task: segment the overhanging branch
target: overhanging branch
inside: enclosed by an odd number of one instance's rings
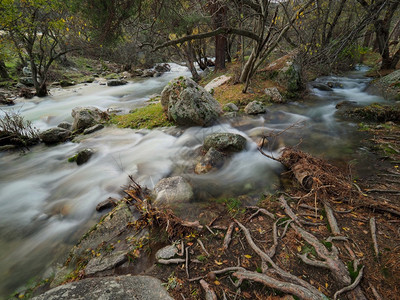
[[[252,32],[240,29],[223,27],[221,27],[217,29],[216,30],[205,33],[185,36],[181,38],[169,41],[157,46],[153,49],[153,51],[157,51],[158,50],[166,47],[183,43],[187,41],[202,39],[203,39],[215,36],[222,34],[233,34],[242,36],[247,37],[257,42],[261,42],[261,38],[257,35]]]

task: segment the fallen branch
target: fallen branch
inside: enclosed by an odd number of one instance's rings
[[[334,300],[336,300],[339,295],[352,290],[356,288],[359,284],[362,278],[363,274],[364,266],[362,266],[357,277],[354,282],[350,285],[345,287],[338,291],[334,294]]]
[[[224,240],[223,245],[223,249],[226,250],[228,249],[230,243],[232,238],[232,234],[234,226],[234,222],[231,222],[229,226],[226,234]]]
[[[205,293],[205,299],[208,300],[217,300],[217,297],[215,293],[210,287],[208,283],[203,279],[201,279],[200,282],[201,287],[204,289]]]
[[[370,220],[370,226],[372,241],[373,241],[374,251],[377,258],[379,257],[379,252],[377,240],[376,233],[376,224],[375,219],[373,216]]]

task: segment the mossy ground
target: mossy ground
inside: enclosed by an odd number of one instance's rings
[[[121,128],[128,128],[139,129],[144,128],[151,129],[159,127],[166,127],[175,125],[170,121],[169,121],[163,111],[162,107],[160,103],[152,103],[147,106],[137,109],[130,113],[125,115],[115,115],[111,116],[110,121],[111,124],[114,124]]]
[[[216,100],[222,105],[229,103],[233,103],[240,108],[242,108],[252,101],[260,101],[266,104],[269,102],[269,97],[265,94],[264,89],[272,87],[277,87],[280,91],[284,93],[285,89],[269,78],[268,74],[262,71],[255,74],[251,82],[249,90],[245,93],[242,92],[244,88],[245,84],[236,82],[239,75],[240,68],[240,64],[236,62],[227,64],[227,70],[220,72],[214,72],[210,74],[199,83],[204,86],[213,79],[222,75],[231,76],[232,78],[228,83],[214,89],[213,95]]]

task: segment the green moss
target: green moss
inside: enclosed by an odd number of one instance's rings
[[[125,115],[112,115],[109,122],[116,125],[121,128],[133,128],[138,129],[145,128],[150,129],[160,127],[166,127],[175,125],[170,121],[169,121],[163,112],[162,106],[161,107],[161,103],[151,104],[147,106],[137,109],[130,113]]]
[[[68,162],[71,163],[76,162],[76,161],[78,154],[77,154],[73,156],[69,158],[68,157]]]
[[[369,121],[382,122],[386,122],[391,121],[396,122],[400,121],[400,106],[392,105],[384,105],[375,103],[362,108],[357,108],[350,111],[348,114],[357,118],[364,119]]]

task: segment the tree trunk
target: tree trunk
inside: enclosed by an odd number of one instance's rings
[[[226,35],[223,34],[215,36],[215,70],[222,70],[226,68],[225,63],[226,58],[227,40]],[[211,5],[211,13],[213,17],[213,26],[215,30],[221,27],[225,27],[227,22],[227,6],[223,5],[217,0],[212,0]]]
[[[48,96],[48,92],[46,83],[43,83],[38,86],[40,87],[36,89],[36,96],[41,97],[43,97]]]
[[[224,35],[217,35],[215,38],[215,58],[216,56],[215,63],[215,70],[222,70],[226,68],[225,64],[226,54],[226,39]]]
[[[7,70],[7,69],[3,60],[0,60],[0,78],[3,79],[8,79],[9,77]]]
[[[187,47],[185,47],[185,55],[187,63],[187,65],[192,75],[193,80],[197,82],[200,80],[200,77],[196,69],[194,62],[195,62],[194,55],[194,50],[192,45],[189,41]]]
[[[246,81],[250,72],[251,72],[252,68],[254,65],[256,57],[255,53],[255,49],[254,48],[249,58],[245,64],[242,70],[241,75],[239,81],[242,82],[242,83]]]

